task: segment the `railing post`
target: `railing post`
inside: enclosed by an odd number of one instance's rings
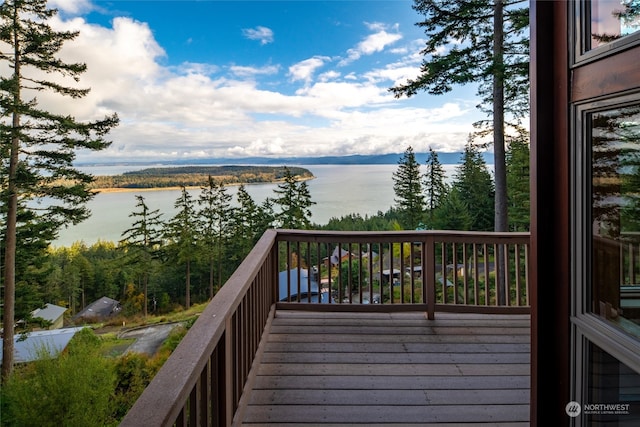
[[[426,290],[427,316],[429,320],[435,320],[435,285],[436,281],[435,260],[435,241],[433,236],[427,234],[425,242],[425,249],[423,252],[423,266],[426,266],[426,270],[423,273],[423,279],[426,283]],[[443,280],[446,280],[446,276],[443,275]]]
[[[223,418],[225,426],[230,426],[234,415],[234,393],[233,350],[233,339],[232,316],[229,316],[225,321],[224,366],[224,395],[225,393],[224,402],[224,416]]]

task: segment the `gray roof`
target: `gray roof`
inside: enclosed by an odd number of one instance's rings
[[[66,347],[75,334],[83,328],[81,327],[67,328],[43,331],[30,332],[26,334],[17,334],[14,338],[14,358],[15,362],[28,362],[36,360],[41,356],[44,351],[50,355],[55,357]],[[0,354],[0,361],[2,358],[2,354]]]
[[[49,321],[53,323],[61,317],[67,309],[67,308],[48,303],[47,303],[44,308],[39,308],[31,312],[31,316],[35,318],[41,318],[45,320]]]
[[[297,268],[279,272],[279,300],[287,299],[289,292],[289,288],[292,297],[299,295],[307,295],[309,292],[309,283],[311,286],[311,294],[318,294],[319,290],[318,283],[309,276],[309,271],[306,269],[299,269]],[[290,279],[286,279],[288,275]]]
[[[115,300],[108,297],[103,297],[95,301],[86,307],[80,312],[74,316],[74,319],[83,318],[105,318],[111,316],[119,311],[119,302]]]

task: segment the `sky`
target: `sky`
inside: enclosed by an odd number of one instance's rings
[[[206,158],[283,157],[400,153],[410,146],[418,153],[432,148],[440,152],[462,151],[474,122],[485,117],[477,109],[476,87],[459,87],[447,95],[433,96],[423,92],[411,98],[396,99],[387,89],[418,75],[425,41],[423,31],[414,24],[421,19],[409,0],[253,1],[127,1],[49,0],[49,5],[60,12],[49,24],[57,30],[78,30],[80,36],[65,44],[59,56],[66,61],[87,63],[87,71],[81,76],[79,86],[92,88],[88,96],[78,101],[43,93],[38,94],[39,105],[73,115],[80,120],[96,120],[114,112],[120,117],[120,125],[109,133],[110,148],[99,152],[78,152],[78,162],[162,161]]]

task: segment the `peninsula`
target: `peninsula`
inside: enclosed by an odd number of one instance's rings
[[[154,189],[165,189],[181,187],[203,187],[208,186],[210,176],[217,182],[225,185],[281,182],[284,177],[286,168],[298,180],[305,180],[314,178],[313,174],[308,170],[302,167],[225,165],[223,166],[186,166],[150,168],[124,173],[119,175],[103,176],[96,176],[91,186],[91,190],[110,191],[118,191]]]

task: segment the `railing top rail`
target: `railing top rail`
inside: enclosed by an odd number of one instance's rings
[[[146,426],[160,426],[171,425],[178,415],[198,379],[198,375],[202,371],[225,329],[226,320],[234,313],[263,264],[275,242],[276,232],[272,230],[267,230],[240,266],[210,302],[178,346],[147,388],[154,393],[146,392],[141,395],[120,425],[133,427]],[[145,418],[140,418],[141,413]]]
[[[342,242],[363,243],[370,243],[408,241],[422,241],[427,239],[445,242],[476,243],[511,243],[520,244],[529,243],[531,233],[525,232],[507,232],[435,230],[381,231],[333,231],[277,229],[277,241],[292,241],[330,243]]]

